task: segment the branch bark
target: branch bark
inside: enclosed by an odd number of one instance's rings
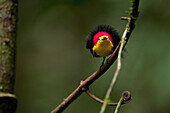
[[[1,0],[0,3],[0,101],[0,113],[14,113],[16,110],[17,102],[16,98],[14,94],[14,90],[15,74],[15,65],[16,47],[16,23],[17,17],[17,0]]]

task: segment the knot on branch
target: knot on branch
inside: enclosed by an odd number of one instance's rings
[[[131,95],[129,91],[125,91],[122,93],[122,97],[123,99],[122,104],[125,104],[131,101]]]
[[[123,17],[119,18],[122,20],[126,20],[129,21],[130,19],[130,17]]]
[[[84,87],[83,85],[84,81],[82,79],[80,82],[80,86],[78,86],[82,88],[80,89],[84,92],[85,92],[90,89],[88,88],[90,87]]]

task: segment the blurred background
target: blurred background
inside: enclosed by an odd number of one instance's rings
[[[17,113],[48,113],[52,110],[78,86],[81,80],[85,79],[98,69],[103,58],[93,58],[90,52],[85,47],[86,43],[85,38],[90,31],[100,24],[108,24],[112,26],[122,35],[126,22],[119,19],[122,16],[126,16],[128,15],[124,12],[129,10],[130,0],[28,0],[19,0],[19,13],[17,45],[17,63],[15,92],[18,99],[18,104]],[[169,50],[170,34],[170,24],[169,20],[170,16],[169,0],[157,0],[151,1],[145,0],[141,0],[139,10],[140,10],[140,14],[136,24],[137,25],[132,34],[126,47],[127,51],[124,53],[124,57],[122,63],[122,69],[111,95],[111,100],[118,101],[123,91],[127,90],[131,92],[132,96],[132,102],[122,106],[119,113],[170,113],[170,54]],[[100,109],[101,105],[93,100],[86,94],[83,94],[67,108],[63,113],[98,113]],[[114,74],[116,65],[114,64],[104,75],[91,85],[91,91],[98,97],[103,98]],[[115,107],[108,107],[106,113],[113,113]]]

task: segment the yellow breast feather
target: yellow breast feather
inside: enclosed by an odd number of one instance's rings
[[[113,45],[111,41],[109,40],[101,40],[103,41],[98,41],[97,43],[93,48],[93,53],[95,53],[99,56],[101,57],[105,57],[109,55],[113,52],[112,47],[113,49]]]

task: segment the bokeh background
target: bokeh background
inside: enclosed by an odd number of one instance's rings
[[[127,22],[120,20],[120,16],[126,16],[128,15],[124,12],[129,10],[130,0],[19,0],[19,13],[17,45],[17,63],[15,92],[18,99],[18,104],[17,113],[48,113],[52,110],[78,86],[80,81],[86,78],[99,68],[102,60],[101,58],[93,58],[89,51],[85,47],[86,43],[85,38],[90,30],[91,30],[100,24],[108,24],[113,26],[121,35]],[[124,52],[124,57],[122,63],[122,70],[111,95],[112,100],[118,101],[123,91],[127,90],[131,92],[132,96],[132,102],[122,106],[119,113],[170,113],[170,54],[169,50],[170,36],[170,13],[169,0],[156,0],[152,1],[146,0],[140,0],[140,15],[137,21],[136,27],[132,34],[126,48],[128,52]],[[63,113],[98,113],[100,109],[101,105],[93,100],[86,94],[83,94],[67,108]],[[91,85],[91,91],[100,98],[104,98],[105,94],[115,70],[115,65],[113,65],[104,75]],[[113,113],[115,107],[108,107],[106,113]]]

